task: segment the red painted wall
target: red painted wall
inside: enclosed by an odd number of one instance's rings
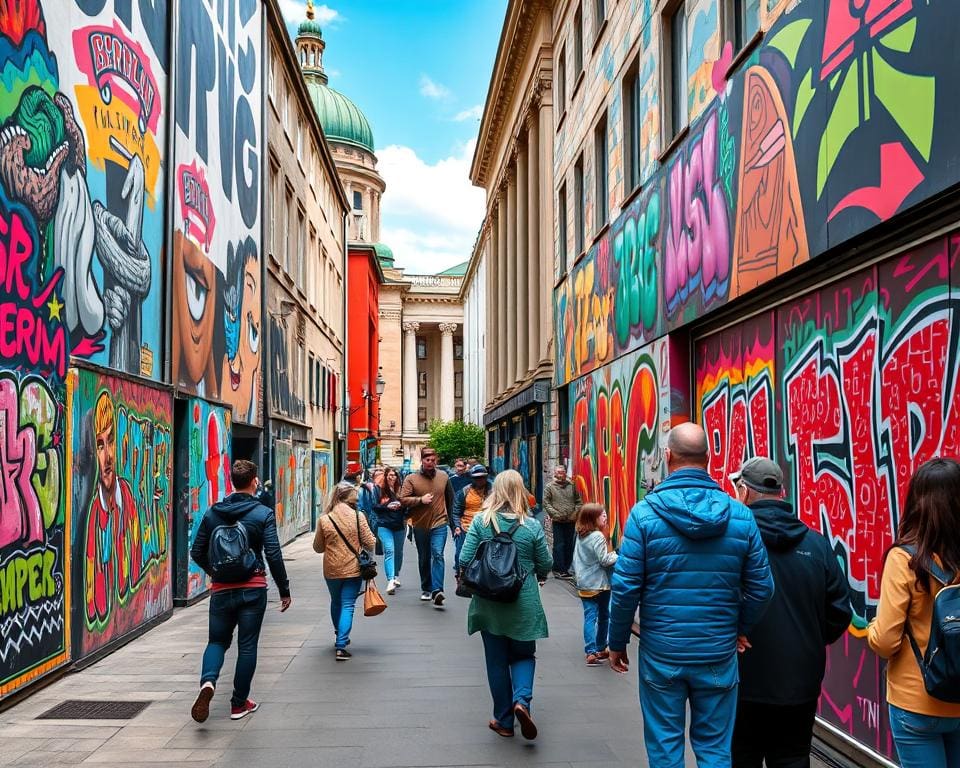
[[[348,282],[347,315],[348,335],[347,388],[350,406],[347,457],[347,463],[360,462],[360,441],[371,434],[375,436],[378,431],[378,401],[363,398],[364,391],[376,397],[375,383],[378,375],[379,359],[378,347],[379,333],[379,293],[380,275],[373,250],[366,248],[350,249],[348,251]]]

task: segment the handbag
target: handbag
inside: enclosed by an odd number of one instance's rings
[[[366,588],[364,594],[364,616],[376,616],[383,612],[387,607],[387,603],[378,589],[374,581],[371,580],[366,582]]]
[[[328,516],[331,523],[342,540],[357,559],[360,573],[360,578],[366,581],[374,579],[377,575],[377,564],[373,557],[365,549],[361,549],[359,553],[343,534],[331,516]],[[359,512],[357,512],[357,528],[358,542],[361,541],[359,521]]]

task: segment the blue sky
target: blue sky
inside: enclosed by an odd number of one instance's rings
[[[380,170],[386,181],[380,238],[394,249],[398,264],[412,273],[436,272],[468,259],[483,216],[484,192],[470,185],[468,174],[506,6],[506,0],[335,0],[314,6],[327,44],[323,62],[332,87],[349,96],[371,120]],[[291,30],[304,18],[305,0],[279,0]]]

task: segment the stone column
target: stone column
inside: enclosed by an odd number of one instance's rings
[[[485,289],[481,297],[484,307],[491,307],[497,299],[497,232],[496,215],[491,215],[488,224],[485,228],[485,233],[487,253],[487,264],[485,272]],[[486,383],[487,391],[496,391],[497,387],[496,377],[497,361],[494,351],[498,334],[497,327],[498,313],[488,309],[484,312],[485,324],[485,343],[484,358],[486,366]],[[482,412],[487,402],[485,393],[480,404]]]
[[[516,265],[517,324],[515,334],[517,339],[516,348],[516,380],[523,379],[528,370],[528,336],[527,325],[529,319],[528,294],[528,188],[529,184],[528,167],[528,153],[526,147],[520,147],[517,158],[517,218]]]
[[[418,434],[417,410],[418,402],[417,360],[416,349],[416,334],[419,329],[419,323],[413,322],[405,322],[402,326],[404,332],[402,376],[403,387],[402,424],[404,434]]]
[[[505,340],[507,349],[506,384],[507,389],[517,381],[517,341],[519,334],[517,312],[517,286],[516,281],[517,241],[517,189],[516,166],[512,165],[508,171],[509,179],[507,190],[507,252],[506,267],[507,275],[506,318],[506,336]]]
[[[497,300],[494,306],[489,307],[489,310],[498,314],[497,325],[497,336],[490,341],[497,347],[496,387],[492,399],[499,397],[507,387],[507,350],[506,337],[508,329],[506,325],[507,285],[506,281],[507,247],[507,210],[505,189],[501,187],[497,207],[497,236],[498,242],[497,255]]]
[[[553,277],[554,212],[552,203],[540,207],[540,240],[539,247],[540,259],[540,359],[549,361],[549,342],[553,335],[550,293]],[[554,187],[553,158],[553,126],[551,88],[550,78],[543,77],[537,85],[541,95],[539,110],[539,146],[540,154],[539,171],[542,200],[546,200],[549,194],[552,201]]]
[[[541,279],[540,260],[542,256],[540,252],[540,207],[541,203],[539,141],[538,116],[535,106],[527,120],[528,187],[527,192],[528,226],[528,237],[526,246],[528,251],[527,265],[528,269],[527,283],[528,291],[528,366],[531,373],[537,368],[540,358],[540,313]],[[549,298],[552,291],[552,281],[547,294]],[[552,258],[550,273],[552,278]]]
[[[444,421],[453,421],[455,412],[454,384],[453,335],[457,328],[457,323],[442,323],[438,326],[441,333],[440,393],[440,418]]]

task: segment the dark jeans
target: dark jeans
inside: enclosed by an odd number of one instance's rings
[[[738,701],[732,748],[733,768],[762,768],[765,761],[767,768],[810,768],[810,752],[817,701],[814,700],[800,705],[778,706],[763,703]]]
[[[234,677],[234,686],[231,704],[237,707],[242,706],[248,699],[252,679],[256,669],[258,642],[267,601],[267,588],[246,588],[213,592],[210,598],[209,617],[209,637],[202,661],[201,683],[208,682],[216,684],[224,661],[225,653],[231,644],[235,627],[237,630],[238,652]]]
[[[569,573],[572,567],[572,562],[575,543],[575,522],[560,522],[554,521],[552,525],[553,531],[553,568],[556,573]]]
[[[418,555],[418,566],[422,592],[431,594],[444,589],[444,550],[446,542],[448,529],[445,524],[429,530],[414,527],[414,538]]]
[[[481,630],[481,635],[483,642],[488,683],[493,701],[493,710],[494,720],[503,728],[512,729],[514,725],[514,705],[518,703],[531,710],[536,662],[535,658],[536,646],[535,641],[520,641]]]

